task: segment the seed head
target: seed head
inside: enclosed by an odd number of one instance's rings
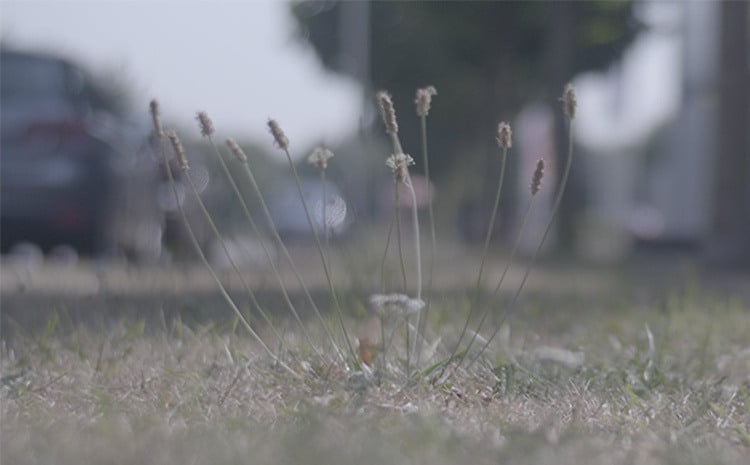
[[[199,122],[200,127],[202,136],[206,137],[210,137],[215,131],[212,121],[204,110],[197,113],[196,118]]]
[[[429,86],[427,87],[418,89],[416,92],[416,97],[415,102],[417,115],[421,117],[426,117],[430,110],[432,97],[438,94],[434,86]]]
[[[167,136],[171,143],[179,164],[180,168],[184,171],[189,169],[189,165],[185,153],[184,149],[178,136],[175,131],[169,131]]]
[[[313,150],[313,152],[308,156],[307,161],[311,164],[318,167],[319,169],[324,170],[327,168],[327,161],[334,156],[333,152],[331,150],[324,148],[318,147]]]
[[[289,145],[289,141],[285,134],[276,120],[270,118],[267,123],[271,133],[273,135],[275,142],[280,149],[284,150],[288,150]]]
[[[400,154],[392,154],[386,161],[386,166],[390,168],[394,176],[394,180],[397,182],[404,182],[408,175],[408,166],[416,164],[413,159],[409,154],[398,153]]]
[[[536,168],[533,174],[530,186],[530,189],[532,196],[536,195],[540,189],[544,173],[544,159],[539,159],[537,163]]]
[[[498,126],[498,134],[497,141],[499,146],[504,149],[510,149],[512,146],[512,133],[511,126],[506,122],[501,122]]]
[[[370,303],[377,314],[386,318],[396,316],[405,317],[418,312],[425,306],[425,302],[420,299],[412,298],[403,294],[375,294],[369,297]]]
[[[231,138],[226,140],[226,143],[230,150],[240,162],[247,162],[247,156],[239,145]]]
[[[387,134],[394,135],[398,133],[398,125],[396,119],[395,109],[390,94],[384,90],[377,93],[377,99],[381,116],[385,125]]]
[[[160,111],[160,107],[159,103],[156,99],[152,99],[150,103],[150,111],[152,118],[154,130],[154,133],[160,140],[164,138],[164,132],[161,123]]]
[[[569,82],[565,87],[563,95],[560,100],[563,102],[563,109],[565,114],[569,120],[573,120],[575,117],[577,102],[575,90],[574,86]]]

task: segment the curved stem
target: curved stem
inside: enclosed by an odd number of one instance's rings
[[[573,152],[572,121],[568,120],[568,153],[566,163],[560,185],[554,202],[552,211],[544,232],[540,241],[525,272],[521,282],[509,306],[509,310],[504,315],[500,322],[477,354],[472,358],[471,363],[473,364],[489,345],[497,334],[504,321],[509,317],[511,312],[515,309],[515,305],[522,291],[550,230],[557,214],[569,177],[570,169],[572,164]]]
[[[321,169],[322,198],[322,219],[324,236],[325,252],[326,260],[328,261],[328,265],[332,273],[332,266],[330,260],[329,232],[328,224],[327,207],[326,173],[325,169]]]
[[[396,181],[395,188],[395,213],[396,231],[397,245],[403,282],[403,292],[407,294],[407,280],[405,266],[405,262],[403,254],[401,231],[401,222],[400,199],[400,184]]]
[[[416,298],[421,300],[422,292],[422,274],[421,257],[420,232],[416,194],[411,179],[411,177],[407,170],[407,175],[405,183],[410,193],[412,201],[412,217],[414,237],[416,261],[417,281],[417,289]]]
[[[394,214],[391,220],[388,231],[386,239],[386,243],[383,254],[381,262],[381,293],[385,293],[385,266],[390,243],[392,233],[395,221],[398,213],[396,209],[394,209]]]
[[[245,217],[251,227],[254,234],[259,238],[262,249],[271,267],[275,277],[279,283],[284,300],[294,318],[302,330],[305,338],[319,357],[323,358],[322,355],[312,343],[312,341],[303,323],[300,316],[291,300],[286,286],[280,274],[275,262],[262,238],[262,236],[244,199],[226,163],[212,137],[210,135],[208,138],[216,156],[219,161],[225,176],[229,182],[236,197],[240,203]],[[333,346],[337,346],[331,335],[329,339]]]
[[[493,292],[493,297],[495,297],[499,291],[509,269],[512,264],[523,234],[533,202],[534,196],[532,195],[528,202],[511,252],[507,262],[496,287]],[[472,337],[466,347],[465,352],[467,354],[478,336],[482,326],[489,315],[490,311],[490,307],[487,307],[483,313]],[[457,368],[466,357],[462,357],[459,361],[456,367]]]
[[[473,304],[470,309],[457,342],[449,358],[449,361],[456,357],[462,341],[465,335],[475,308],[479,306],[483,273],[488,250],[494,228],[495,220],[498,208],[504,179],[507,157],[507,148],[503,148],[502,155],[501,167],[498,179],[498,184],[493,207],[487,232],[484,243],[479,270],[476,283]],[[446,362],[438,377],[440,378],[449,365]],[[468,352],[464,350],[464,356]],[[465,358],[461,356],[460,360]]]
[[[185,177],[194,196],[215,237],[219,242],[230,264],[242,283],[245,290],[250,297],[251,301],[268,325],[283,347],[284,342],[282,337],[275,327],[270,317],[260,304],[256,297],[254,292],[247,281],[236,263],[214,221],[200,195],[189,173],[185,171]],[[308,342],[318,356],[322,356],[315,347],[311,339],[308,338]]]
[[[292,258],[287,247],[279,234],[265,200],[247,160],[242,162],[247,176],[250,181],[254,191],[260,202],[263,213],[275,240],[285,257],[291,268],[293,273],[318,319],[321,321],[324,331],[341,358],[345,359],[339,346],[335,341],[325,320],[322,315]]]
[[[424,335],[431,305],[434,267],[436,250],[436,241],[435,226],[433,206],[431,176],[430,178],[427,138],[426,116],[421,116],[420,121],[422,148],[422,156],[424,167],[425,178],[427,186],[428,206],[428,218],[429,222],[431,243],[430,244],[430,256],[429,273],[426,296],[426,304],[423,312],[418,321],[418,335],[422,335],[421,342],[416,357],[416,365],[419,365],[421,357],[421,345],[424,341]]]
[[[163,141],[160,140],[160,145],[163,158],[170,185],[172,189],[178,209],[192,243],[200,259],[209,272],[211,276],[218,286],[222,296],[245,328],[249,333],[261,346],[271,358],[294,377],[299,380],[302,377],[277,357],[260,337],[252,328],[232,299],[216,273],[211,266],[202,250],[188,219],[181,202],[179,196],[166,152],[164,148]]]
[[[321,259],[331,295],[334,302],[334,307],[337,313],[341,328],[347,344],[354,365],[358,365],[357,358],[357,354],[354,350],[343,320],[343,315],[333,283],[330,271],[324,255],[320,240],[316,229],[311,217],[298,174],[288,149],[284,149],[286,156],[295,180],[306,217],[311,230]]]

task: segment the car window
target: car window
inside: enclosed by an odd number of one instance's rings
[[[83,77],[81,73],[70,69],[59,61],[3,54],[0,65],[0,96],[3,100],[10,99],[25,99],[43,97],[76,97],[80,95],[84,86]]]

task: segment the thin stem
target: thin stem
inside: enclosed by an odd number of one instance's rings
[[[381,372],[385,372],[386,362],[386,356],[387,352],[386,341],[386,333],[385,326],[386,322],[385,317],[381,314],[379,317],[380,321],[381,337]]]
[[[407,176],[404,182],[410,190],[413,202],[412,209],[412,217],[414,225],[414,231],[417,260],[417,290],[418,296],[416,297],[421,299],[422,280],[421,271],[421,257],[418,215],[416,198],[415,194],[407,166],[403,168]],[[397,133],[390,134],[395,153],[400,154],[404,153],[399,139]],[[399,203],[398,186],[397,188],[397,208],[401,207]],[[400,228],[397,232],[400,240]],[[403,257],[401,254],[402,266],[403,268]],[[400,218],[400,213],[397,220],[398,222]],[[398,230],[399,223],[397,223],[397,228]]]
[[[391,220],[388,231],[386,239],[386,243],[383,254],[381,262],[381,293],[385,293],[385,266],[394,224],[398,215],[398,211],[394,208],[394,214]]]
[[[329,231],[328,224],[327,207],[326,170],[321,168],[322,199],[322,218],[324,237],[325,251],[325,255],[328,262],[329,267],[332,273],[332,265],[330,261]]]
[[[568,151],[566,163],[560,185],[553,206],[551,214],[542,237],[525,272],[521,282],[509,306],[509,310],[504,315],[500,322],[477,354],[471,360],[472,365],[487,348],[497,334],[504,321],[510,316],[510,312],[515,309],[515,305],[527,280],[540,252],[557,214],[569,177],[570,169],[572,164],[573,152],[572,121],[568,119]]]
[[[489,246],[494,228],[495,220],[498,208],[504,179],[507,157],[507,148],[503,146],[502,155],[501,168],[499,173],[497,189],[493,207],[490,218],[490,221],[484,243],[479,270],[475,287],[474,300],[464,324],[457,342],[449,358],[450,361],[455,357],[458,352],[461,342],[465,335],[475,308],[479,306],[480,300],[483,272]],[[446,362],[438,378],[440,378],[449,365]]]
[[[403,254],[401,231],[401,223],[400,200],[400,184],[396,181],[395,188],[395,200],[396,204],[395,207],[396,216],[395,214],[397,244],[400,264],[403,282],[403,292],[407,294],[407,280],[405,266],[405,262]]]
[[[304,336],[315,352],[319,357],[323,358],[322,355],[312,343],[312,341],[306,329],[296,308],[292,302],[285,284],[279,272],[275,262],[264,242],[261,238],[260,243],[265,255],[280,286],[284,300],[290,311],[303,332]],[[244,215],[256,237],[263,238],[236,183],[224,159],[214,141],[212,137],[208,136],[209,141],[219,161],[225,176],[229,182],[236,197],[240,202]],[[335,340],[331,337],[328,338],[334,347],[336,346]]]
[[[422,271],[420,238],[418,212],[418,208],[416,196],[407,166],[404,167],[405,177],[404,182],[409,190],[412,198],[412,222],[413,222],[416,259],[417,283],[417,298],[421,300],[422,288]],[[404,292],[407,289],[405,267],[401,244],[400,215],[400,196],[399,183],[397,180],[396,185],[396,202],[397,216],[396,221],[399,250],[399,254],[404,282]],[[404,153],[399,139],[397,133],[394,132],[390,133],[395,155]],[[410,353],[408,345],[409,335],[409,327],[408,323],[406,328],[407,344],[407,376],[409,376],[409,371]],[[420,310],[418,317],[422,314]]]
[[[417,203],[415,191],[410,176],[407,171],[406,183],[407,187],[411,194],[412,202],[412,220],[414,224],[414,233],[417,273],[417,293],[416,298],[421,300],[422,292],[422,279],[421,256],[420,236],[419,221],[417,211]],[[412,350],[416,352],[417,348],[416,345],[419,338],[419,334],[418,327],[421,316],[421,309],[419,309],[417,313],[417,329]],[[407,324],[407,337],[409,328]]]
[[[218,229],[203,201],[188,171],[184,171],[185,178],[196,200],[214,235],[219,242],[230,264],[242,283],[246,291],[249,295],[252,303],[257,309],[272,331],[283,347],[283,338],[274,325],[270,317],[260,304],[255,295],[252,289],[242,273],[228,249],[225,241]],[[318,352],[313,344],[311,338],[307,340],[315,352],[322,358],[322,355]]]
[[[406,361],[406,373],[407,379],[410,375],[410,329],[408,321],[408,316],[405,316],[405,339]]]
[[[505,267],[497,284],[493,292],[493,297],[497,295],[500,290],[509,269],[513,262],[519,246],[520,244],[520,239],[522,236],[527,223],[530,212],[532,208],[533,201],[535,196],[532,195],[528,202],[518,231],[517,236]]]
[[[353,358],[353,363],[357,365],[357,355],[353,348],[344,323],[343,315],[333,283],[330,271],[324,255],[320,240],[310,214],[298,174],[288,149],[284,148],[284,152],[286,156],[291,169],[292,170],[308,223],[310,227],[321,259],[331,295],[334,302],[334,307],[337,313],[338,319],[350,353]]]
[[[493,292],[493,297],[495,297],[499,291],[509,269],[512,264],[523,234],[533,202],[535,196],[533,194],[527,203],[527,204],[512,250],[496,287]],[[465,352],[467,354],[478,336],[482,326],[489,315],[490,311],[490,307],[487,307],[483,313],[472,337],[466,347]],[[457,369],[466,357],[461,357],[456,365],[455,369]]]
[[[294,275],[301,287],[306,298],[310,304],[317,317],[321,322],[324,330],[342,360],[345,358],[339,346],[335,341],[331,333],[327,323],[323,317],[310,292],[296,266],[284,242],[279,234],[264,197],[250,168],[248,161],[244,159],[243,165],[254,191],[260,202],[265,218],[269,225],[269,228],[276,242],[290,266]]]
[[[427,186],[428,206],[428,218],[429,222],[431,243],[430,244],[430,256],[429,273],[426,296],[426,303],[425,308],[418,321],[418,335],[422,334],[421,343],[425,342],[424,341],[424,336],[431,306],[434,267],[436,250],[436,239],[434,215],[433,206],[431,177],[430,176],[427,138],[426,119],[426,115],[420,117],[421,131],[422,150],[425,178]],[[416,356],[416,365],[419,366],[421,355],[421,344]]]
[[[173,192],[177,206],[191,241],[200,259],[218,286],[222,296],[245,328],[249,333],[261,346],[274,361],[276,363],[292,375],[295,379],[303,379],[297,373],[277,357],[252,328],[234,302],[218,276],[211,266],[202,250],[188,219],[181,202],[179,196],[163,142],[160,138],[160,146],[169,182]]]
[[[420,232],[416,194],[412,182],[412,181],[407,169],[407,176],[405,180],[405,183],[411,195],[412,203],[412,218],[415,247],[417,278],[417,293],[416,298],[421,300],[422,292],[422,274],[421,257]]]

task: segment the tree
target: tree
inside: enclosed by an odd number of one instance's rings
[[[342,22],[348,3],[335,1],[311,1],[294,4],[292,10],[298,25],[299,36],[310,42],[325,66],[336,71],[352,74],[364,83],[368,91],[384,88],[392,93],[400,114],[401,135],[406,149],[419,150],[418,118],[410,118],[415,89],[432,84],[440,93],[430,117],[431,170],[438,182],[449,180],[455,191],[478,197],[477,187],[485,183],[475,181],[477,172],[493,173],[487,168],[487,154],[496,154],[494,138],[499,120],[511,121],[523,104],[533,99],[542,99],[556,106],[564,84],[577,73],[605,67],[615,61],[641,28],[634,18],[634,4],[630,1],[560,2],[369,2],[369,63],[358,69],[369,69],[369,76],[358,76],[341,64],[364,57],[342,56],[346,53]]]

